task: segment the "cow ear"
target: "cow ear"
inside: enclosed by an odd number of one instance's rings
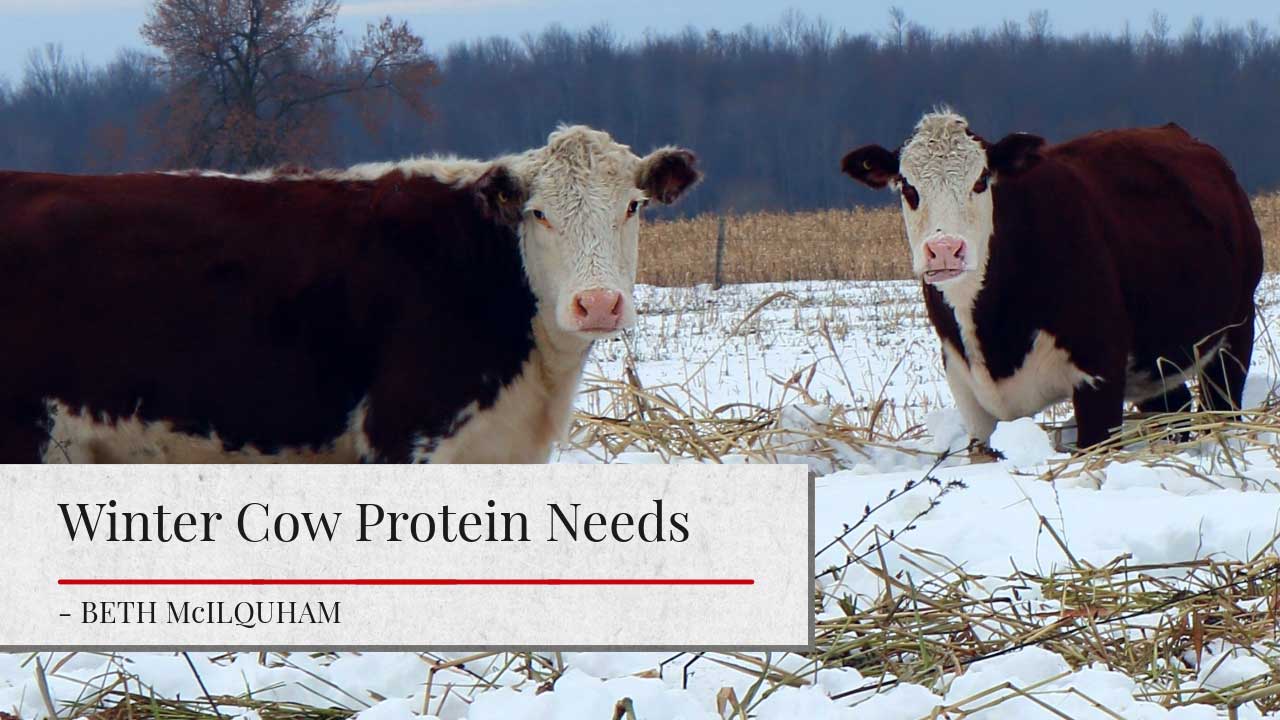
[[[523,182],[505,165],[494,165],[475,181],[473,186],[476,202],[485,216],[496,223],[515,226],[521,221],[524,206],[528,199],[528,192]]]
[[[691,151],[678,148],[662,148],[651,153],[642,160],[636,174],[636,185],[650,198],[666,204],[672,204],[690,188],[701,179],[702,175],[696,168],[697,158]]]
[[[892,152],[879,145],[867,145],[854,150],[845,155],[841,164],[842,171],[854,179],[874,189],[883,189],[899,172],[899,154],[897,150]]]
[[[1026,171],[1037,165],[1042,158],[1040,150],[1047,142],[1041,137],[1026,133],[1013,133],[987,148],[988,166],[994,174],[1009,177]]]

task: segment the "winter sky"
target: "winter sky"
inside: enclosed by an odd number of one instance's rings
[[[360,34],[366,22],[386,14],[407,18],[433,51],[442,51],[452,42],[495,34],[517,37],[557,21],[573,30],[605,21],[622,37],[637,37],[650,29],[665,33],[685,27],[735,29],[747,23],[766,25],[777,21],[788,8],[825,18],[835,27],[857,33],[884,29],[891,4],[904,8],[909,19],[938,30],[964,30],[979,26],[991,27],[1006,19],[1023,20],[1032,9],[1048,9],[1054,31],[1069,34],[1092,31],[1116,32],[1128,23],[1136,32],[1146,28],[1152,7],[1159,6],[1177,33],[1197,14],[1212,23],[1221,20],[1236,24],[1258,18],[1274,32],[1280,32],[1280,10],[1273,0],[1233,0],[1227,3],[1204,0],[1166,0],[1132,3],[1109,0],[1043,0],[1026,4],[1005,0],[977,3],[952,0],[655,0],[621,2],[617,0],[345,0],[341,23],[349,34]],[[137,31],[151,0],[0,0],[0,77],[17,82],[30,49],[48,42],[61,42],[70,57],[102,63],[124,46],[143,47]]]

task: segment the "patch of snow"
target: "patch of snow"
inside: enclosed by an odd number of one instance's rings
[[[1016,468],[1029,468],[1044,464],[1054,453],[1054,447],[1047,434],[1033,418],[1022,418],[1014,421],[998,423],[989,443],[992,448],[1003,454],[1006,462]]]
[[[926,417],[926,426],[933,439],[930,445],[930,450],[937,453],[948,452],[958,452],[966,449],[969,443],[969,435],[964,425],[963,418],[960,412],[954,408],[944,408],[929,413]]]

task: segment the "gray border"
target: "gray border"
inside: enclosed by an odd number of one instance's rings
[[[99,646],[95,645],[34,646],[0,645],[0,652],[100,652],[109,653],[131,651],[195,651],[199,652],[212,651],[242,652],[259,651],[319,652],[334,651],[389,652],[422,651],[461,652],[580,652],[594,651],[623,652],[692,652],[713,651],[736,652],[813,652],[816,648],[816,610],[812,589],[804,596],[808,609],[808,646],[780,645],[715,645],[705,646],[653,645],[570,645],[511,646],[477,645],[350,645],[346,646],[300,645],[261,646],[255,645],[194,645],[188,646],[142,645]],[[816,476],[811,471],[808,475],[808,512],[807,525],[808,543],[807,576],[811,582],[815,579],[816,567],[815,547]]]

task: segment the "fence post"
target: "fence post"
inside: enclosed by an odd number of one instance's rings
[[[713,290],[719,290],[722,286],[723,261],[726,242],[726,221],[723,215],[719,217],[714,272]]]

